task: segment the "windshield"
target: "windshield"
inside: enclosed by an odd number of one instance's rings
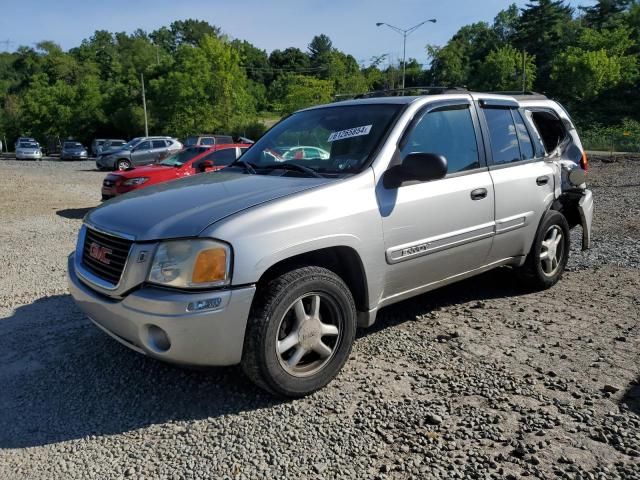
[[[122,145],[122,148],[125,149],[130,150],[143,140],[141,139],[143,138],[137,137]]]
[[[168,157],[159,163],[162,165],[180,167],[181,166],[197,156],[208,150],[208,148],[196,147],[191,147],[182,150],[179,152]]]
[[[19,148],[38,148],[38,144],[34,142],[22,142],[19,144]]]
[[[364,104],[352,106],[330,107],[308,110],[297,113],[284,120],[269,131],[242,156],[242,161],[252,165],[259,172],[260,167],[264,167],[287,163],[309,168],[320,174],[337,174],[357,172],[367,163],[372,153],[383,137],[402,105],[386,104]]]
[[[187,137],[185,140],[184,144],[185,146],[189,146],[196,145],[198,142],[199,137]]]
[[[67,149],[78,149],[83,148],[81,144],[77,142],[65,142],[64,144],[64,148]]]

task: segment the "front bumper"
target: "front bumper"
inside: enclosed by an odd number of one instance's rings
[[[101,329],[129,348],[158,359],[173,363],[198,366],[217,366],[238,364],[241,360],[246,324],[255,291],[255,286],[234,289],[192,293],[173,291],[147,286],[133,292],[121,299],[107,297],[96,292],[85,284],[77,275],[73,253],[68,257],[68,282],[70,292],[79,307]],[[220,303],[216,309],[199,312],[187,312],[188,303],[219,297]]]
[[[42,157],[42,153],[16,153],[16,159],[20,160],[27,159],[41,159]]]
[[[114,158],[104,157],[99,157],[96,161],[96,167],[99,169],[114,169],[115,167],[115,160]]]
[[[578,203],[578,211],[580,216],[583,233],[582,244],[582,250],[590,249],[592,234],[591,236],[593,212],[594,208],[593,195],[591,190],[586,189],[583,194]]]

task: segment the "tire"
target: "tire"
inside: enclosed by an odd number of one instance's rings
[[[527,285],[534,289],[541,290],[550,288],[558,282],[564,271],[569,257],[570,245],[570,233],[567,221],[563,214],[554,210],[549,210],[543,218],[540,224],[530,251],[520,271],[521,277]],[[552,244],[556,246],[549,249]],[[542,258],[546,251],[546,257]]]
[[[131,163],[129,160],[123,159],[119,159],[121,160],[116,161],[115,168],[117,170],[125,170],[131,167]]]
[[[355,338],[356,328],[356,311],[353,296],[341,278],[331,271],[321,267],[304,267],[284,273],[259,289],[251,309],[246,330],[241,364],[244,372],[255,384],[273,394],[293,398],[305,396],[327,385],[339,372],[348,358]]]

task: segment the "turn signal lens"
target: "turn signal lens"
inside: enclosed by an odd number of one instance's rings
[[[583,170],[586,171],[588,170],[588,161],[586,153],[586,151],[583,151],[582,157],[580,161],[580,165]]]
[[[194,284],[201,283],[210,283],[225,280],[227,269],[227,263],[226,250],[223,248],[214,248],[201,251],[198,255],[195,262],[192,275],[192,281]]]

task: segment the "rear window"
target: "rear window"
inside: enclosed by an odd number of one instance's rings
[[[513,118],[510,109],[490,108],[485,108],[484,112],[487,122],[489,130],[493,163],[499,165],[518,161],[521,159],[517,133]]]
[[[557,148],[558,145],[563,142],[567,135],[567,132],[562,122],[555,113],[549,110],[531,110],[530,112],[531,118],[536,128],[539,133],[547,153],[550,153]]]

